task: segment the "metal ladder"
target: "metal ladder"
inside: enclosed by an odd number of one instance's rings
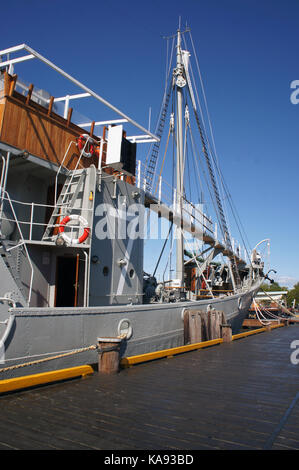
[[[57,222],[56,222],[58,217],[64,217],[69,214],[74,207],[75,203],[78,199],[78,196],[81,190],[84,191],[84,187],[83,183],[85,179],[86,175],[86,169],[80,170],[72,170],[67,177],[54,209],[42,238],[43,241],[52,240],[52,232]]]
[[[158,158],[161,139],[164,128],[169,102],[170,97],[172,89],[172,80],[171,80],[163,105],[161,116],[156,134],[160,141],[156,141],[153,145],[152,151],[150,157],[146,170],[146,190],[151,193],[153,180],[156,168],[157,160]]]

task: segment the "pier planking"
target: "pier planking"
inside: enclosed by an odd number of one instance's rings
[[[299,395],[298,364],[292,364],[290,358],[292,352],[291,343],[299,338],[299,328],[294,325],[204,349],[123,369],[118,374],[110,375],[95,374],[86,378],[3,396],[0,400],[1,421],[0,426],[0,449],[44,449],[153,450],[217,450],[258,450],[262,449],[285,450],[299,450],[298,426],[299,422]]]

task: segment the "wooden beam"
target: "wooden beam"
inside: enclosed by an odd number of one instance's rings
[[[72,108],[69,108],[67,118],[67,127],[70,125],[71,119],[72,114],[73,110]]]
[[[90,135],[92,138],[93,132],[94,134],[95,121],[92,121],[90,131]]]
[[[9,96],[12,96],[15,89],[15,87],[17,79],[17,74],[14,74],[11,78],[9,90]]]
[[[33,84],[30,84],[29,87],[26,99],[26,103],[24,104],[28,105],[32,95],[32,93],[34,86]]]
[[[6,70],[4,73],[4,96],[5,96],[9,95],[10,83],[10,77]]]
[[[48,109],[47,115],[50,116],[51,114],[54,101],[54,97],[52,95],[50,98]]]
[[[109,374],[117,373],[119,371],[120,359],[120,349],[123,338],[119,337],[102,337],[98,339],[98,370],[100,373]]]

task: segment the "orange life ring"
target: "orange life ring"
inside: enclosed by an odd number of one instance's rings
[[[83,156],[90,158],[94,156],[95,155],[95,151],[94,140],[87,134],[81,134],[78,139],[78,141],[77,145]]]
[[[59,228],[59,232],[64,240],[70,245],[75,245],[83,243],[88,237],[90,232],[87,221],[81,216],[77,215],[78,214],[74,214],[72,215],[66,216],[61,222]],[[64,232],[66,224],[72,220],[79,220],[79,222],[83,225],[84,229],[84,231],[82,235],[78,238],[77,239],[73,239],[67,235]]]

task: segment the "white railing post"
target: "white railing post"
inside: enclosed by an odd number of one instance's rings
[[[32,232],[33,218],[34,208],[34,204],[32,201],[31,205],[31,209],[30,222],[29,240],[32,240]]]
[[[161,202],[161,198],[162,186],[162,176],[159,176],[159,186],[158,195],[158,199],[159,203]]]
[[[173,194],[173,211],[175,214],[176,210],[176,203],[177,201],[176,190],[174,187]]]
[[[103,146],[104,142],[104,138],[101,138],[100,147],[99,155],[98,166],[98,170],[102,171],[101,170],[102,164]]]
[[[140,190],[141,186],[141,160],[138,160],[137,165],[137,186]]]
[[[68,95],[66,95],[65,98],[64,116],[64,119],[68,119],[67,118],[69,107],[70,96]]]

